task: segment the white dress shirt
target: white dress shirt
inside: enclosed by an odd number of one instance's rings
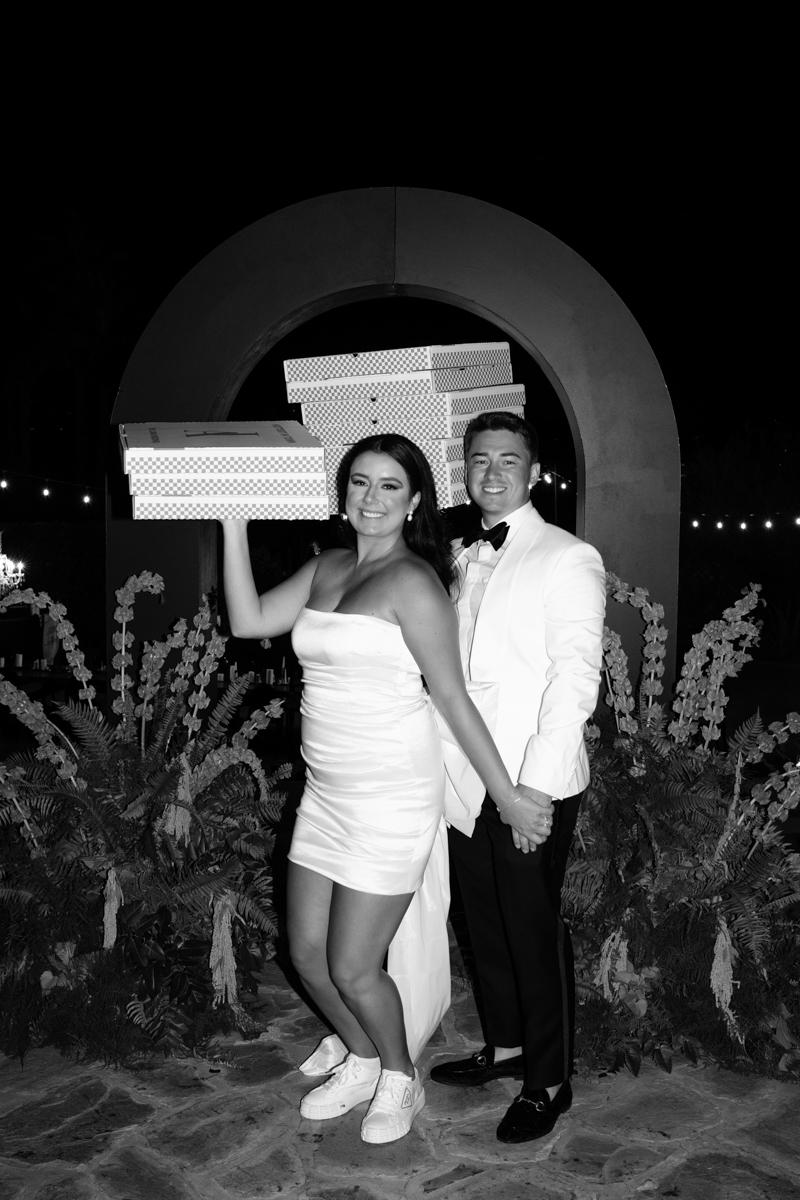
[[[476,541],[468,548],[459,552],[457,558],[462,574],[462,583],[456,606],[459,620],[459,643],[463,670],[466,678],[471,679],[469,664],[476,621],[482,598],[491,575],[533,505],[529,502],[503,518],[509,527],[503,546],[496,550],[488,541]],[[482,529],[490,528],[482,521]]]

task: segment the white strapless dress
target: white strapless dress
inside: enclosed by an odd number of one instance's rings
[[[450,973],[446,919],[449,906],[446,829],[443,814],[445,778],[441,742],[417,664],[405,644],[399,626],[371,616],[302,609],[292,631],[293,646],[303,668],[302,751],[306,766],[306,781],[289,854],[290,860],[348,887],[373,894],[416,894],[389,949],[388,968],[402,995],[410,1052],[415,1059],[450,1004]]]
[[[302,610],[295,624],[291,640],[303,668],[302,723],[302,750],[306,765],[306,781],[289,856],[291,860],[350,888],[375,894],[402,894],[418,890],[443,813],[445,778],[441,743],[417,665],[405,644],[399,626],[371,616]]]

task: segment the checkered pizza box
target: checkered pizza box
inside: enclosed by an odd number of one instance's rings
[[[192,474],[253,472],[260,471],[314,473],[324,471],[324,451],[317,438],[296,421],[279,422],[185,422],[126,423],[120,427],[124,472]]]
[[[349,444],[374,434],[402,432],[416,442],[422,438],[443,437],[449,434],[447,408],[431,395],[423,396],[402,396],[360,401],[344,400],[302,405],[302,411],[304,425],[326,444]]]
[[[350,396],[345,393],[333,394],[317,402],[302,404],[303,423],[327,445],[350,444],[370,434],[401,432],[416,442],[433,438],[449,438],[461,436],[470,420],[479,413],[504,410],[521,415],[525,400],[524,384],[511,384],[498,388],[482,388],[434,395],[393,391],[390,384],[385,392],[376,388],[371,396]]]
[[[232,495],[182,496],[137,496],[133,496],[133,515],[135,520],[176,520],[236,518],[241,519],[318,519],[325,520],[328,516],[328,501],[326,496],[292,496],[253,497]]]
[[[132,471],[128,477],[130,493],[141,496],[188,496],[219,495],[260,496],[267,497],[275,495],[321,496],[326,495],[326,476],[324,472],[300,474],[281,473],[202,474],[189,475],[179,474],[142,474]]]
[[[371,400],[408,395],[432,396],[440,393],[506,385],[511,383],[509,364],[479,364],[472,366],[465,366],[419,372],[343,377],[328,380],[287,383],[287,395],[289,403],[319,402],[329,400]]]
[[[451,433],[461,440],[471,420],[475,417],[489,410],[483,409],[466,413],[462,415],[452,417],[451,422]],[[500,410],[509,412],[521,418],[524,418],[524,410],[523,406],[501,405]]]
[[[470,503],[470,497],[465,484],[454,484],[451,493],[451,502],[450,507],[456,507]]]
[[[491,342],[417,347],[313,357],[284,361],[284,373],[287,384],[368,375],[392,374],[488,365],[495,365],[506,373],[500,382],[511,382],[510,350],[508,342]]]

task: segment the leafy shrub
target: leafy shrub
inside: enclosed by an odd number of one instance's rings
[[[659,702],[666,638],[662,606],[650,602],[646,589],[632,589],[610,573],[606,583],[613,598],[639,608],[645,621],[643,675],[636,693],[629,681],[626,658],[617,635],[605,629],[604,654],[609,712],[586,729],[593,777],[579,821],[564,891],[565,912],[574,930],[578,994],[578,1045],[584,1064],[637,1067],[644,1053],[668,1070],[675,1050],[695,1061],[701,1049],[719,1060],[760,1070],[797,1073],[800,1060],[799,1040],[790,1023],[800,975],[800,951],[796,922],[800,901],[800,857],[786,842],[783,823],[800,798],[800,763],[776,759],[777,749],[800,731],[800,716],[796,712],[765,730],[757,713],[724,741],[721,736],[727,699],[723,684],[743,667],[760,631],[751,615],[759,603],[759,587],[752,584],[739,601],[692,639],[676,689],[672,720]]]
[[[194,1051],[213,1027],[255,1028],[241,1000],[256,988],[253,974],[271,954],[276,927],[272,905],[271,854],[283,797],[272,788],[291,771],[287,764],[268,778],[248,742],[280,712],[280,701],[254,713],[230,734],[248,680],[232,683],[212,709],[207,689],[224,649],[205,598],[190,630],[182,619],[164,642],[143,645],[138,685],[134,686],[131,623],[136,593],[162,591],[161,577],[146,573],[129,579],[117,596],[113,690],[115,719],[105,720],[93,703],[96,692],[64,609],[44,593],[17,590],[0,601],[0,609],[19,602],[49,609],[80,687],[79,702],[58,706],[52,721],[41,706],[0,676],[0,700],[33,732],[39,748],[0,764],[0,826],[4,827],[0,867],[0,1049],[22,1057],[29,1046],[47,1044],[119,1063],[153,1050]]]

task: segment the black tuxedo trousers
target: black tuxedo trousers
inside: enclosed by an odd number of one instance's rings
[[[485,1040],[490,1046],[523,1047],[526,1088],[557,1086],[573,1073],[575,993],[573,955],[569,930],[561,915],[561,893],[569,850],[583,793],[554,803],[553,823],[548,840],[526,855],[514,846],[510,827],[502,823],[494,803],[487,796],[471,839],[451,827],[449,834],[450,851],[459,882],[481,991]]]

